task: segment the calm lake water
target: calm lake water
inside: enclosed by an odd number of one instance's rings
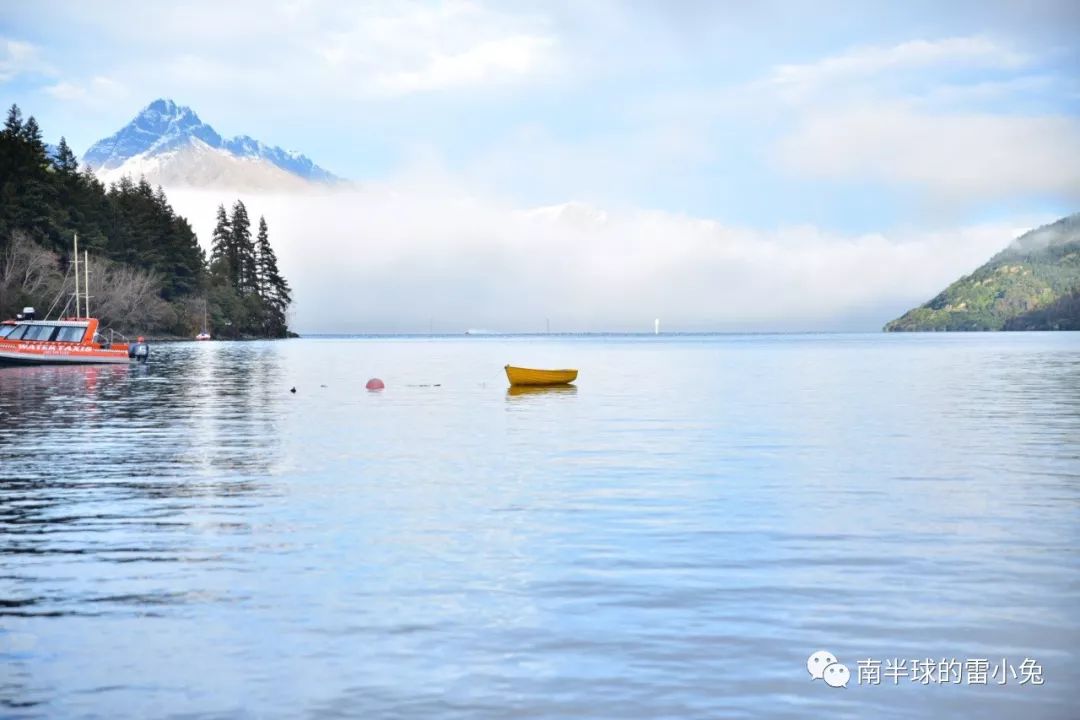
[[[279,342],[157,345],[146,368],[0,368],[0,717],[727,718],[1077,717],[1080,691],[1080,333],[1042,334],[320,339]],[[857,680],[858,661],[926,660],[988,660],[987,685],[957,681]],[[581,367],[576,390],[508,394],[502,365]],[[851,670],[846,689],[809,678],[807,656],[827,649]],[[1021,683],[1025,658],[1041,667],[1043,684]],[[387,381],[384,393],[367,393],[363,383],[374,375]]]

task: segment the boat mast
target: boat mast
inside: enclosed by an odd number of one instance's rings
[[[75,302],[76,300],[75,316],[80,318],[80,292],[79,283],[78,250],[77,232],[74,235],[74,265],[75,287]]]
[[[86,317],[90,316],[89,302],[91,297],[89,291],[88,251],[84,251],[84,264],[85,280],[84,284],[85,298],[85,307]]]

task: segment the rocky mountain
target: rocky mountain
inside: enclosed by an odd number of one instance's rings
[[[1016,239],[1005,249],[969,275],[959,279],[930,301],[886,324],[885,331],[1073,330],[1080,330],[1080,212],[1027,233]]]
[[[83,156],[82,163],[93,168],[100,180],[111,182],[125,175],[144,176],[153,184],[200,187],[214,186],[235,189],[294,189],[317,184],[336,183],[339,179],[300,153],[266,145],[246,135],[225,139],[190,108],[166,99],[158,99],[146,106],[135,118],[116,133],[94,144]]]

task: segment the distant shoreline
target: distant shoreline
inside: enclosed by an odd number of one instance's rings
[[[391,338],[475,339],[494,338],[623,337],[632,338],[710,337],[725,336],[814,336],[837,335],[977,335],[1040,333],[1059,333],[1080,332],[1064,330],[986,331],[914,331],[890,332],[877,329],[860,330],[827,330],[757,331],[753,330],[737,331],[697,331],[653,333],[649,332],[599,331],[550,333],[540,332],[513,332],[476,334],[458,333],[359,332],[351,333],[305,333],[301,337],[305,339]]]

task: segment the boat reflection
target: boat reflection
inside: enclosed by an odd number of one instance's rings
[[[510,386],[507,391],[507,398],[516,398],[542,396],[576,395],[578,388],[574,385],[553,385],[551,386]]]
[[[127,365],[57,365],[53,366],[40,365],[0,367],[0,399],[9,397],[20,402],[30,400],[40,395],[54,395],[58,393],[92,394],[101,382],[127,377],[131,368]]]

